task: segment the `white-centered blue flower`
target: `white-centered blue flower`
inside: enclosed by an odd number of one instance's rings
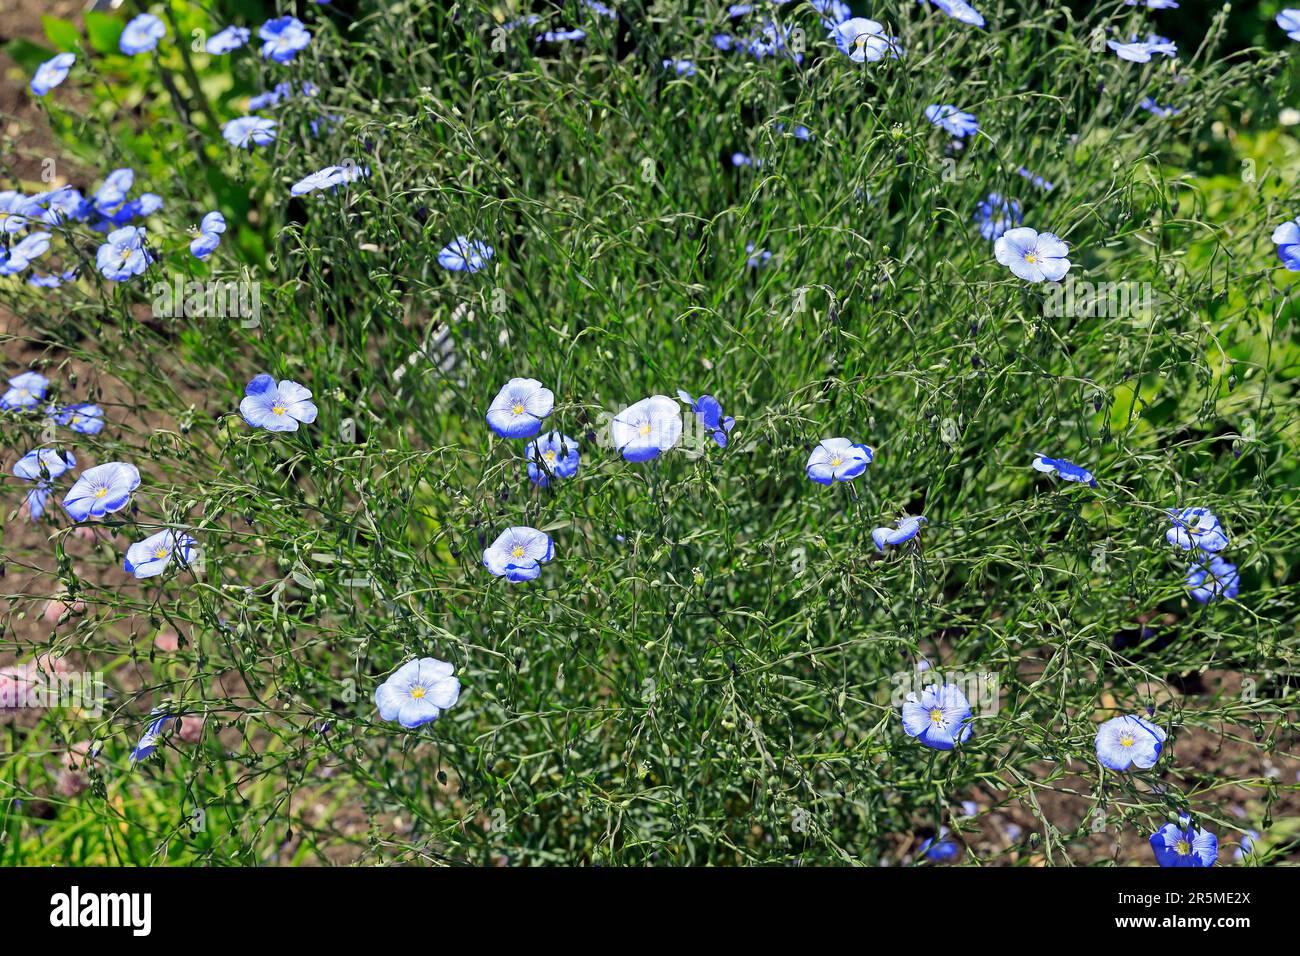
[[[397,720],[403,727],[411,729],[433,721],[457,702],[460,691],[460,681],[455,677],[453,664],[430,657],[408,661],[376,688],[373,699],[383,720]]]
[[[129,546],[125,555],[124,569],[139,579],[160,575],[170,564],[178,556],[188,565],[194,557],[195,540],[187,534],[177,534],[169,528],[159,532]]]
[[[346,185],[369,176],[369,169],[355,164],[329,166],[310,174],[292,185],[290,191],[293,196],[300,196],[319,190],[334,189],[339,186]]]
[[[70,451],[47,448],[31,450],[16,463],[13,472],[16,477],[35,484],[27,493],[25,502],[30,520],[37,521],[44,511],[48,497],[52,490],[54,480],[76,466],[75,456]]]
[[[1068,245],[1052,233],[1039,233],[1030,227],[1017,227],[1005,231],[994,243],[995,258],[1001,264],[1008,267],[1017,277],[1030,282],[1039,283],[1060,281],[1071,268]]]
[[[23,193],[11,190],[0,192],[0,233],[13,234],[25,229],[33,218],[40,218],[42,210],[37,202]]]
[[[619,412],[610,423],[610,437],[613,445],[628,462],[642,462],[651,460],[674,447],[681,438],[683,424],[679,402],[664,395],[655,395],[639,401]]]
[[[196,258],[202,260],[208,258],[216,249],[219,245],[221,235],[227,230],[226,222],[223,215],[216,210],[205,215],[199,226],[199,233],[190,245],[191,254]]]
[[[223,138],[234,147],[251,150],[255,146],[265,146],[275,141],[277,121],[257,116],[245,116],[233,119],[224,124],[222,128]]]
[[[897,546],[915,538],[927,520],[924,516],[905,516],[896,523],[896,528],[878,527],[872,531],[872,538],[878,550],[884,552],[886,545]]]
[[[525,378],[513,378],[503,386],[490,405],[486,417],[487,424],[501,437],[510,439],[529,438],[539,434],[543,420],[551,414],[554,406],[554,394],[537,380]]]
[[[62,84],[76,60],[76,56],[71,53],[61,53],[39,65],[30,83],[30,88],[33,94],[43,97],[52,89]]]
[[[122,462],[109,462],[88,469],[81,474],[62,501],[62,506],[75,521],[83,521],[89,518],[99,518],[122,509],[129,503],[132,492],[140,485],[140,473],[134,465]]]
[[[157,44],[166,34],[166,28],[161,19],[152,14],[145,13],[137,16],[128,22],[119,38],[119,48],[125,55],[134,55],[150,51],[156,48]]]
[[[556,431],[541,435],[527,445],[525,451],[528,473],[531,480],[542,487],[546,487],[552,478],[570,478],[576,474],[580,463],[580,454],[575,440]]]
[[[81,434],[97,434],[104,428],[104,411],[97,405],[86,402],[74,405],[66,406],[53,411],[54,421],[59,425],[68,427]]]
[[[968,25],[982,27],[986,24],[983,16],[969,4],[961,0],[929,0],[936,7],[950,17]],[[918,0],[919,3],[925,4],[927,0]]]
[[[38,404],[43,400],[49,384],[48,379],[36,372],[25,372],[8,379],[8,388],[0,398],[0,408],[5,410],[30,408]]]
[[[924,688],[919,698],[915,692],[908,694],[901,708],[904,731],[926,746],[939,750],[952,750],[955,746],[968,740],[972,733],[970,723],[972,716],[970,704],[961,689],[956,684],[931,684]]]
[[[813,450],[806,465],[806,474],[812,481],[828,486],[837,481],[849,481],[863,473],[874,458],[874,451],[867,445],[853,442],[846,438],[830,438],[822,440]]]
[[[130,755],[130,761],[132,765],[148,757],[156,750],[168,723],[180,718],[167,713],[164,708],[154,708],[149,715],[154,718],[148,725]]]
[[[1140,717],[1126,715],[1107,720],[1096,731],[1095,744],[1097,756],[1102,765],[1115,771],[1126,771],[1133,767],[1149,770],[1158,761],[1167,734],[1162,728]]]
[[[1208,507],[1189,507],[1179,511],[1171,509],[1168,513],[1174,525],[1166,532],[1167,541],[1186,551],[1195,548],[1212,553],[1221,551],[1228,546],[1228,539],[1218,519]]]
[[[205,52],[212,55],[222,55],[227,54],[245,45],[251,37],[251,31],[245,27],[232,25],[223,29],[209,38],[205,45]]]
[[[43,255],[50,247],[51,234],[47,232],[38,232],[29,234],[8,249],[7,254],[0,249],[0,276],[13,275],[30,267],[34,260]]]
[[[933,104],[926,107],[924,111],[927,119],[934,125],[942,129],[957,138],[964,138],[975,134],[979,128],[978,121],[974,115],[960,110],[949,104]]]
[[[854,17],[836,24],[830,28],[829,35],[834,41],[838,49],[856,63],[877,62],[887,57],[900,58],[903,54],[903,49],[896,39],[886,34],[884,26],[876,21],[865,18]]]
[[[263,42],[261,53],[262,59],[270,59],[279,63],[285,63],[293,60],[298,52],[306,48],[310,43],[311,35],[302,22],[291,16],[283,16],[268,21],[259,27],[258,36]]]
[[[1285,31],[1288,37],[1294,41],[1300,42],[1300,9],[1286,8],[1277,14],[1275,20],[1278,26]]]
[[[505,529],[482,554],[483,563],[492,574],[516,583],[536,579],[541,573],[540,565],[550,561],[553,556],[553,543],[551,537],[544,532],[525,526],[513,526]]]
[[[1053,474],[1066,481],[1087,484],[1092,487],[1096,487],[1097,483],[1094,476],[1090,471],[1063,458],[1051,458],[1036,452],[1032,466],[1035,470],[1048,474]]]
[[[1151,33],[1145,41],[1139,41],[1135,35],[1127,41],[1109,40],[1106,45],[1121,59],[1132,62],[1147,63],[1157,54],[1173,57],[1177,55],[1177,45],[1166,38]]]
[[[1213,866],[1218,856],[1217,837],[1212,833],[1191,826],[1188,817],[1183,816],[1177,824],[1169,823],[1152,835],[1149,839],[1159,865],[1163,867],[1189,867],[1200,868]]]
[[[442,267],[451,271],[463,271],[474,273],[483,269],[494,254],[493,248],[480,240],[472,240],[463,235],[457,237],[440,250],[437,256],[437,261]]]
[[[1240,575],[1236,566],[1217,554],[1210,557],[1206,564],[1195,563],[1189,566],[1186,579],[1186,584],[1193,598],[1204,605],[1225,598],[1234,599],[1239,595]]]
[[[312,392],[298,383],[288,380],[276,381],[271,375],[263,373],[256,376],[247,384],[245,395],[238,407],[241,415],[249,426],[275,432],[291,432],[297,430],[300,423],[309,424],[315,421],[318,413],[317,407],[311,400]]]
[[[1300,218],[1280,224],[1272,233],[1271,240],[1277,247],[1278,258],[1289,271],[1300,271]]]

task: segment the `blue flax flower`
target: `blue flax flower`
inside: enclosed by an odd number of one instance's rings
[[[442,267],[451,271],[463,271],[474,273],[483,269],[494,254],[493,248],[480,240],[472,240],[463,235],[457,237],[440,250],[437,256],[437,261]]]
[[[1094,476],[1090,471],[1062,458],[1058,459],[1048,457],[1036,452],[1032,466],[1038,471],[1049,474],[1055,474],[1062,479],[1068,481],[1087,484],[1092,487],[1096,487],[1097,483]]]
[[[369,175],[369,169],[353,164],[328,166],[303,178],[291,187],[291,195],[296,196],[307,194],[318,190],[331,189],[354,182]]]
[[[812,451],[806,465],[807,476],[813,481],[828,486],[837,481],[849,481],[862,474],[874,459],[874,451],[867,445],[852,442],[845,438],[828,438],[821,441]]]
[[[874,529],[871,536],[878,550],[884,553],[886,545],[897,546],[915,538],[919,533],[921,526],[928,521],[924,516],[905,516],[896,522],[896,528],[880,527]]]
[[[205,259],[211,255],[219,245],[221,234],[225,232],[227,227],[224,217],[219,211],[213,211],[205,215],[199,226],[199,235],[190,243],[190,252],[197,258],[201,260]]]
[[[1285,31],[1288,37],[1294,41],[1300,42],[1300,9],[1286,8],[1277,14],[1275,20],[1278,26]]]
[[[90,517],[99,518],[122,509],[130,502],[131,493],[140,485],[140,475],[136,466],[122,462],[111,462],[93,467],[82,472],[62,501],[62,506],[75,521],[83,521]]]
[[[175,557],[179,556],[185,564],[189,564],[194,556],[195,540],[187,534],[178,535],[170,529],[165,529],[129,546],[126,553],[124,564],[125,571],[133,574],[138,580],[159,575],[167,568]]]
[[[1239,592],[1240,576],[1236,566],[1217,555],[1213,555],[1206,564],[1195,563],[1189,566],[1185,583],[1195,600],[1204,605],[1225,597],[1232,599],[1237,597]]]
[[[905,733],[917,739],[926,746],[939,750],[952,750],[955,746],[968,740],[972,733],[970,723],[972,716],[970,704],[959,687],[955,684],[931,685],[924,688],[920,697],[914,692],[908,694],[902,706],[902,720]]]
[[[119,48],[125,55],[134,55],[150,51],[156,48],[158,41],[166,35],[166,28],[161,19],[154,15],[146,13],[137,16],[127,23],[119,39]]]
[[[1162,106],[1150,96],[1144,96],[1139,103],[1139,107],[1151,113],[1157,117],[1163,119],[1171,118],[1179,114],[1179,110],[1173,107],[1168,107]]]
[[[1124,715],[1108,720],[1098,728],[1095,738],[1095,745],[1097,756],[1102,765],[1115,771],[1126,771],[1133,767],[1150,770],[1158,760],[1167,735],[1163,729],[1140,717]]]
[[[205,45],[205,51],[212,55],[222,55],[227,54],[245,45],[251,37],[251,31],[245,27],[232,25],[223,29],[209,38]]]
[[[30,88],[33,94],[43,97],[52,89],[62,84],[77,59],[73,53],[61,53],[39,65],[30,83]]]
[[[1195,548],[1212,553],[1221,551],[1228,546],[1228,539],[1218,519],[1208,507],[1188,507],[1180,511],[1170,510],[1169,515],[1174,525],[1166,533],[1167,541],[1186,551]]]
[[[696,67],[692,61],[683,59],[670,59],[666,58],[662,60],[662,68],[666,71],[674,72],[677,76],[683,76],[688,77],[696,75]]]
[[[540,565],[550,561],[553,556],[553,544],[550,536],[543,532],[529,527],[513,526],[505,529],[483,553],[482,559],[485,566],[494,575],[516,583],[536,579],[541,573]]]
[[[276,381],[271,375],[263,373],[256,376],[247,384],[245,395],[240,404],[239,411],[246,423],[253,427],[275,432],[296,432],[300,423],[309,424],[315,421],[318,413],[316,405],[311,401],[312,392],[300,384],[289,380]]]
[[[721,406],[717,399],[710,395],[703,395],[694,400],[689,393],[679,389],[677,394],[681,400],[691,407],[697,418],[719,447],[727,447],[729,432],[734,428],[735,422],[734,417],[723,415]]]
[[[397,720],[403,727],[411,729],[433,721],[457,702],[460,691],[460,681],[455,677],[453,664],[430,657],[408,661],[376,688],[373,699],[383,720]]]
[[[960,856],[960,848],[958,844],[949,838],[950,830],[944,825],[935,837],[927,838],[918,849],[918,855],[922,855],[935,862],[948,862]]]
[[[74,431],[84,434],[98,434],[104,426],[104,412],[99,406],[89,403],[80,403],[51,410],[51,416],[58,425],[70,427]]]
[[[35,521],[42,515],[47,500],[52,488],[52,481],[65,473],[76,465],[75,456],[69,451],[61,451],[49,448],[31,450],[16,463],[13,472],[15,476],[25,481],[35,482],[34,487],[28,492],[26,503],[30,520]]]
[[[224,124],[222,128],[223,138],[234,147],[252,150],[254,146],[265,146],[275,141],[277,121],[257,116],[246,116],[233,119]]]
[[[0,409],[7,410],[29,408],[38,404],[43,400],[49,384],[48,379],[36,372],[24,372],[7,380],[9,387],[0,398]]]
[[[952,105],[944,104],[933,104],[925,108],[925,115],[932,124],[944,130],[954,137],[964,138],[975,134],[979,128],[978,121],[974,115],[961,111]]]
[[[31,198],[22,193],[11,190],[0,192],[0,234],[14,234],[27,227],[31,219],[40,217],[41,211],[38,204]]]
[[[628,462],[644,462],[655,458],[676,445],[681,436],[683,426],[679,403],[663,395],[655,395],[637,402],[618,413],[610,423],[610,434],[614,445]]]
[[[280,64],[292,61],[298,52],[306,48],[311,41],[311,34],[299,20],[291,16],[283,16],[268,21],[259,27],[258,36],[263,42],[261,53],[263,59],[270,59]]]
[[[837,25],[851,19],[853,15],[848,5],[841,0],[810,0],[810,4],[815,11],[821,15],[822,24],[830,30],[834,29]]]
[[[152,258],[146,247],[147,231],[141,227],[124,226],[108,234],[106,242],[98,248],[96,259],[97,268],[107,278],[113,281],[124,281],[144,272]]]
[[[885,33],[883,25],[876,21],[857,16],[831,26],[829,35],[834,41],[838,49],[854,62],[877,62],[887,57],[898,58],[903,55],[902,47],[896,40]]]
[[[531,480],[542,487],[546,487],[552,478],[570,478],[576,474],[580,463],[580,454],[575,440],[557,431],[553,431],[539,436],[527,445],[525,451],[528,473]]]
[[[994,254],[997,261],[1010,269],[1019,278],[1033,283],[1056,282],[1065,276],[1071,266],[1068,256],[1069,246],[1052,233],[1039,233],[1030,227],[1018,227],[1006,230],[994,243]]]
[[[7,254],[0,250],[0,276],[8,276],[29,268],[33,261],[48,251],[52,234],[45,232],[37,232],[29,234],[9,249]]]
[[[554,43],[573,42],[585,39],[586,33],[583,29],[567,29],[547,31],[535,37],[537,43]]]
[[[1272,234],[1271,240],[1277,247],[1277,254],[1284,267],[1290,271],[1300,271],[1300,217],[1295,220],[1288,221],[1277,227]]]
[[[985,24],[983,16],[975,9],[963,0],[930,0],[934,6],[950,17],[966,24],[982,28]],[[924,5],[926,0],[917,0]]]
[[[550,415],[554,406],[554,394],[537,380],[525,378],[513,378],[503,386],[491,403],[486,416],[486,421],[495,433],[504,438],[512,439],[533,437],[539,433],[543,419]]]
[[[979,225],[981,235],[987,240],[995,241],[1009,229],[1021,224],[1023,217],[1020,203],[1014,199],[1009,199],[996,192],[991,192],[978,205],[973,218]]]
[[[1177,824],[1169,823],[1151,836],[1149,840],[1159,865],[1163,867],[1193,867],[1200,868],[1213,866],[1218,857],[1217,837],[1212,833],[1192,827],[1187,816],[1183,816]]]
[[[1175,42],[1151,33],[1145,41],[1139,41],[1135,35],[1126,41],[1109,40],[1106,45],[1121,59],[1132,62],[1143,63],[1149,62],[1156,53],[1171,57],[1178,55]]]
[[[154,718],[149,724],[131,753],[130,760],[132,765],[147,758],[155,751],[168,723],[172,721],[179,721],[179,716],[169,714],[162,708],[154,708],[149,715]]]

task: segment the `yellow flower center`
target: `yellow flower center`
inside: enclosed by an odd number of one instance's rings
[[[271,411],[276,415],[281,415],[285,414],[286,410],[285,405],[277,404],[272,407]]]
[[[639,431],[641,435],[646,436],[650,434],[652,429],[651,424],[648,422],[641,426]]]
[[[524,414],[524,408],[523,404],[516,402],[512,407],[512,413],[517,416]]]
[[[426,692],[424,687],[419,686],[411,688],[410,695],[413,699],[419,699],[424,697]]]
[[[1190,855],[1192,849],[1190,843],[1184,839],[1179,839],[1175,845],[1175,851],[1180,855]]]
[[[831,467],[838,467],[843,463],[843,459],[839,456],[836,456],[831,459],[830,464]]]
[[[1036,253],[1032,252],[1028,252],[1024,254],[1024,258],[1027,263],[1032,264],[1036,263],[1038,260]]]
[[[1131,736],[1126,735],[1119,740],[1120,745],[1126,748],[1133,746],[1136,740]]]
[[[516,558],[523,558],[525,554],[525,549],[521,546],[517,546],[511,550],[512,556]]]
[[[544,454],[544,458],[550,463],[554,463],[556,459],[556,455],[554,451],[549,451]]]
[[[167,557],[169,552],[166,548],[160,546],[154,550],[154,554],[156,559],[163,559]]]
[[[943,713],[942,709],[938,707],[934,707],[930,711],[929,715],[932,722],[937,725],[943,723]]]
[[[94,494],[97,499],[103,499],[107,494],[109,490],[105,487],[100,487],[95,490]]]

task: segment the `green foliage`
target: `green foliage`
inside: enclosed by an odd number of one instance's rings
[[[909,2],[890,13],[908,56],[858,67],[838,53],[802,3],[779,14],[808,34],[804,66],[711,47],[726,19],[717,5],[626,4],[627,30],[589,18],[585,45],[539,46],[486,5],[401,1],[312,14],[313,44],[290,66],[188,54],[169,43],[156,57],[120,57],[105,19],[86,22],[102,83],[82,82],[89,118],[50,116],[92,182],[115,165],[132,165],[168,205],[151,227],[161,259],[145,277],[119,286],[93,276],[58,293],[0,284],[0,294],[27,322],[26,353],[66,399],[98,399],[111,424],[96,438],[59,433],[81,463],[133,460],[145,475],[133,509],[106,520],[93,547],[58,520],[4,550],[28,583],[9,590],[5,640],[23,654],[52,651],[102,671],[115,694],[98,720],[53,710],[7,737],[5,863],[409,861],[621,864],[900,863],[942,825],[961,836],[967,863],[1151,863],[1145,835],[1186,811],[1230,845],[1254,826],[1264,863],[1294,858],[1296,789],[1297,350],[1292,276],[1280,268],[1268,234],[1297,213],[1297,142],[1269,94],[1295,79],[1280,54],[1216,55],[1224,18],[1173,68],[1127,63],[1089,46],[1094,26],[1129,30],[1152,16],[1115,4],[1084,16],[1013,3],[980,32]],[[1028,286],[996,263],[971,214],[993,190],[1022,202],[1025,224],[1067,240],[1076,279],[1151,287],[1152,313],[1052,315],[1049,289]],[[738,421],[730,443],[630,466],[601,437],[610,415],[638,399],[680,389],[715,394]],[[497,388],[513,376],[540,378],[558,397],[549,423],[581,443],[580,475],[542,490],[528,483],[522,443],[496,439],[482,418]],[[1166,545],[1167,508],[1208,504],[1228,528],[1241,597],[1202,607],[1185,590],[1188,557]],[[953,753],[930,752],[902,733],[897,705],[933,672],[979,676],[974,738]],[[378,719],[370,697],[385,675],[414,655],[452,661],[465,689],[457,706],[414,733]],[[245,381],[262,370],[307,385],[321,411],[317,423],[280,438],[247,428],[236,412]],[[1150,708],[1171,737],[1156,770],[1120,776],[1098,767],[1092,741],[1099,719]],[[261,321],[158,314],[156,282],[260,281]],[[204,547],[204,565],[138,583],[118,571],[126,546],[168,523],[188,527]],[[229,150],[217,126],[243,111],[244,96],[288,78],[322,91],[275,107],[278,142],[251,154]],[[509,585],[481,567],[481,549],[510,524],[551,533],[556,557],[533,584]],[[809,483],[803,465],[818,440],[840,434],[872,445],[877,459],[852,488]],[[198,744],[169,735],[158,754],[132,769],[127,757],[155,705],[207,716]],[[88,792],[54,797],[54,754],[88,736],[103,742]],[[232,224],[210,268],[188,258],[184,229],[214,207]],[[288,186],[316,169],[351,160],[371,173],[352,187],[291,200]],[[982,132],[959,151],[923,117],[930,103],[950,103],[978,115]],[[487,240],[497,254],[480,274],[447,273],[436,254],[458,234]],[[930,519],[916,544],[878,556],[869,532],[907,512]],[[1098,488],[1059,483],[1030,469],[1033,452],[1065,456],[1095,471]],[[90,609],[52,626],[36,620],[41,598],[61,589]],[[42,440],[37,416],[6,416],[18,453]],[[660,69],[666,56],[695,60],[699,74],[680,79]],[[176,0],[181,32],[214,24]],[[1146,94],[1181,111],[1167,120],[1137,107]],[[774,254],[764,269],[746,266],[749,242]],[[176,652],[154,648],[160,630],[184,637]],[[431,344],[447,331],[455,367]],[[1037,191],[1020,166],[1055,184]],[[765,162],[734,169],[737,150]]]

